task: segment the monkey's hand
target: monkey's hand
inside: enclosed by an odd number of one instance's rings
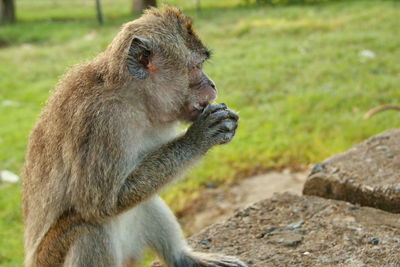
[[[239,117],[235,112],[227,108],[226,104],[220,103],[222,104],[211,104],[206,107],[189,128],[185,136],[187,138],[195,145],[199,148],[207,150],[211,148],[212,146],[220,144],[224,144],[230,142],[235,134],[238,125],[238,121]]]

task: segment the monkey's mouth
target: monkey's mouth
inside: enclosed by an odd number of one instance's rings
[[[203,112],[204,108],[210,103],[207,101],[204,101],[200,102],[190,103],[188,106],[188,119],[191,121],[195,120],[198,116],[199,115]]]

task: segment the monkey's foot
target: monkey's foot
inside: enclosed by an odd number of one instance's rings
[[[174,267],[248,267],[243,262],[233,257],[216,254],[210,254],[194,252],[192,254],[186,255],[179,260]]]

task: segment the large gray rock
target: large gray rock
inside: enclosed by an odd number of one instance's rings
[[[400,214],[400,129],[393,129],[371,138],[354,147],[346,152],[332,157],[321,163],[315,165],[304,186],[303,194],[308,195],[314,195],[327,198],[347,201],[365,206],[369,206]]]
[[[361,207],[345,202],[320,198],[312,196],[297,196],[286,193],[259,202],[237,213],[222,224],[216,224],[204,230],[190,239],[190,243],[197,250],[207,252],[222,253],[236,256],[246,262],[251,267],[284,266],[400,266],[400,215],[368,207]]]

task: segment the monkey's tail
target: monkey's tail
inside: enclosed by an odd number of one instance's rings
[[[54,267],[63,266],[66,256],[70,248],[75,241],[83,234],[90,231],[90,228],[95,227],[95,225],[90,224],[84,221],[81,217],[76,215],[77,214],[72,215],[67,213],[60,217],[56,224],[51,228],[44,237],[39,246],[35,258],[37,266],[46,267]]]
[[[369,110],[363,117],[364,119],[368,119],[380,112],[387,110],[391,110],[400,111],[400,106],[392,105],[383,105],[379,106]]]

